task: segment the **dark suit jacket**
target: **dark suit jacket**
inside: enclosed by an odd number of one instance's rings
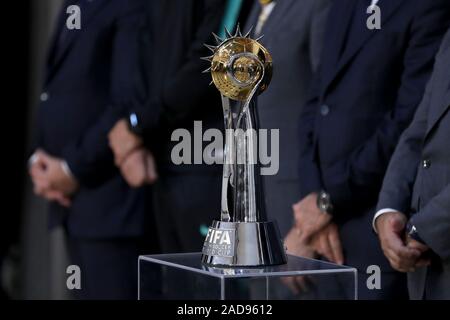
[[[133,190],[129,188],[114,165],[111,151],[108,145],[107,134],[114,123],[132,108],[144,102],[146,98],[146,88],[145,79],[141,73],[144,69],[141,64],[144,52],[140,48],[145,43],[146,17],[143,7],[145,0],[120,1],[119,0],[77,1],[81,8],[81,30],[68,30],[65,26],[66,17],[64,6],[49,54],[45,84],[38,115],[38,138],[36,144],[54,156],[64,158],[81,185],[79,192],[74,196],[72,207],[67,211],[56,205],[52,205],[52,224],[66,221],[69,233],[75,236],[92,237],[136,236],[142,234],[144,225],[143,189]]]
[[[193,127],[194,121],[202,121],[203,131],[209,128],[217,128],[223,130],[223,114],[218,90],[211,84],[211,76],[201,72],[209,67],[208,63],[200,59],[212,54],[203,44],[216,44],[212,32],[218,33],[223,18],[226,1],[222,0],[175,0],[167,1],[149,1],[150,20],[152,24],[152,46],[156,49],[152,51],[151,82],[151,95],[152,99],[150,105],[139,111],[147,140],[152,150],[156,150],[160,171],[165,170],[207,172],[214,171],[219,173],[222,169],[222,165],[186,165],[174,166],[170,158],[171,150],[176,143],[170,141],[173,130],[179,128],[185,128],[193,135]],[[238,21],[244,24],[250,2],[244,0]]]
[[[430,267],[426,267],[409,274],[409,286],[411,298],[416,299],[424,298],[431,299],[450,299],[450,149],[449,145],[450,131],[450,75],[448,67],[450,63],[450,32],[448,32],[437,57],[433,75],[427,87],[425,94],[412,123],[402,136],[390,163],[383,185],[377,207],[378,209],[389,208],[397,210],[411,216],[412,223],[416,226],[420,236],[436,255]]]
[[[279,129],[279,170],[276,175],[263,177],[265,185],[267,210],[268,216],[271,221],[276,219],[283,235],[292,227],[292,204],[298,201],[298,191],[296,186],[299,182],[297,171],[299,154],[298,149],[292,146],[298,144],[298,119],[303,105],[307,98],[307,93],[315,71],[317,71],[325,34],[326,21],[330,0],[279,0],[261,31],[262,38],[261,42],[269,51],[272,56],[274,65],[274,73],[268,90],[257,98],[257,109],[260,127],[264,129]],[[256,26],[261,9],[260,3],[256,0],[244,31]]]
[[[156,49],[152,51],[150,71],[151,77],[150,82],[151,102],[145,108],[138,110],[147,141],[158,159],[159,170],[163,171],[169,167],[173,170],[180,169],[189,170],[201,168],[205,170],[206,166],[173,166],[170,157],[170,153],[174,143],[170,143],[170,135],[175,128],[186,128],[192,132],[194,120],[203,120],[204,131],[209,127],[223,127],[222,109],[220,103],[220,95],[214,87],[209,85],[211,78],[208,74],[202,74],[202,71],[208,68],[208,63],[199,58],[210,55],[210,51],[203,44],[215,42],[211,32],[217,32],[223,17],[224,1],[220,0],[174,0],[170,1],[148,1],[151,27],[151,46]]]
[[[381,0],[382,30],[369,30],[366,26],[367,15],[363,6],[356,12],[358,0],[341,0],[335,2],[328,19],[327,35],[321,60],[321,68],[313,84],[312,97],[303,109],[300,125],[300,158],[301,196],[323,189],[329,192],[336,210],[335,218],[351,218],[374,206],[387,165],[402,132],[410,122],[422,96],[431,71],[435,55],[450,21],[450,2],[443,0],[432,1],[410,0]]]
[[[376,236],[372,231],[371,222],[384,175],[393,152],[404,129],[408,126],[422,97],[432,69],[434,58],[450,22],[450,2],[446,0],[429,1],[415,0],[380,0],[382,22],[380,30],[369,30],[365,24],[369,15],[365,13],[370,1],[355,0],[335,0],[329,16],[325,43],[319,72],[313,84],[312,97],[303,110],[300,123],[300,193],[302,197],[322,189],[330,193],[334,208],[333,219],[338,225],[346,263],[359,269],[362,276],[359,288],[360,297],[367,299],[380,299],[399,298],[406,294],[405,279],[393,270],[384,256]],[[369,265],[378,265],[384,274],[382,290],[369,290],[365,284],[366,270]]]

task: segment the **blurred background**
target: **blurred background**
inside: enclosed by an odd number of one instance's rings
[[[57,281],[62,274],[58,270],[65,270],[58,267],[66,258],[62,235],[59,230],[48,234],[46,205],[44,201],[32,196],[31,183],[25,171],[30,139],[33,134],[32,125],[42,82],[46,51],[57,12],[62,4],[62,0],[34,1],[30,0],[8,1],[2,8],[2,21],[6,25],[2,28],[3,42],[10,49],[2,51],[6,83],[4,87],[6,91],[3,96],[8,98],[4,100],[6,114],[2,128],[5,132],[4,151],[5,170],[3,187],[9,191],[3,193],[6,197],[1,227],[1,254],[3,261],[1,280],[8,296],[15,299],[39,299],[66,298],[63,290],[53,284],[66,282]],[[51,257],[58,257],[58,261]]]

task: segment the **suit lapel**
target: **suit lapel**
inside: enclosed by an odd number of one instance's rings
[[[347,65],[352,61],[355,55],[359,52],[366,42],[370,40],[374,35],[383,30],[370,30],[367,28],[361,28],[354,34],[354,38],[348,39],[347,43],[349,47],[345,51],[344,55],[340,58],[336,68],[328,68],[332,70],[325,78],[325,84],[324,89],[326,90],[330,86],[333,81],[344,68]],[[403,2],[405,0],[382,0],[379,4],[381,11],[381,22],[382,28],[388,22],[395,12]],[[345,29],[341,27],[339,28],[338,37],[339,45],[328,50],[328,54],[338,54],[335,48],[341,49],[346,34],[349,32],[348,27],[352,20],[352,15],[348,16],[348,12],[344,17]],[[345,0],[346,10],[354,14],[358,14],[354,11],[357,1],[362,1],[363,0]],[[329,19],[333,19],[333,15],[338,18],[338,13],[331,11]],[[338,26],[332,23],[331,26],[335,28]],[[341,23],[339,19],[336,23]]]
[[[430,103],[430,109],[428,113],[428,126],[426,134],[427,138],[442,119],[450,107],[450,78],[448,75],[448,66],[450,62],[450,47],[444,40],[441,46],[441,51],[436,58],[433,74],[432,81],[429,85],[433,85],[433,94]]]
[[[323,76],[322,76],[325,86],[323,86],[324,91],[336,75],[337,71],[336,66],[339,60],[339,55],[341,50],[352,19],[352,15],[355,9],[356,2],[353,0],[340,0],[334,2],[329,11],[325,34],[325,42],[323,47],[321,60],[322,66]],[[327,35],[334,35],[331,37],[327,37]]]
[[[105,0],[91,0],[89,1],[83,1],[79,4],[81,13],[81,30],[66,30],[68,33],[64,40],[60,45],[61,47],[54,50],[52,57],[53,62],[50,65],[50,71],[47,78],[48,82],[58,67],[64,59],[78,36],[85,32],[89,23],[95,15],[101,8]],[[58,27],[60,27],[59,31],[62,32],[62,28],[65,28],[66,18],[67,20],[68,15],[63,14],[63,18]],[[54,46],[57,47],[57,43],[60,33],[57,32],[54,39],[55,43]],[[65,14],[66,6],[62,9]]]
[[[427,133],[426,135],[428,136],[436,125],[437,125],[442,118],[446,112],[450,107],[450,79],[447,79],[447,88],[446,92],[443,97],[437,105],[436,110],[432,110],[434,111],[430,114],[430,116]]]
[[[60,9],[60,10],[54,29],[51,39],[48,52],[47,61],[47,66],[49,69],[53,67],[57,49],[59,37],[61,31],[65,24],[67,17],[65,9],[67,4],[63,3]]]

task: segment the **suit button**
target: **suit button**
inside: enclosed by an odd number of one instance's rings
[[[40,100],[41,102],[45,102],[49,99],[49,95],[48,92],[43,92],[40,96]]]
[[[423,160],[422,165],[424,169],[427,169],[431,167],[431,161],[427,159],[425,160]]]
[[[327,116],[329,114],[330,110],[329,106],[327,105],[322,105],[320,108],[320,112],[322,116]]]

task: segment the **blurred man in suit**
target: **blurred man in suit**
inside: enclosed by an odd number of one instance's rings
[[[371,228],[371,223],[378,195],[387,165],[402,132],[410,122],[421,99],[432,68],[435,55],[450,21],[450,3],[446,0],[429,1],[413,0],[342,0],[334,2],[329,15],[320,69],[313,84],[312,97],[303,109],[300,124],[300,201],[294,206],[295,224],[299,240],[312,243],[316,251],[330,260],[356,267],[359,272],[359,297],[363,299],[396,298],[406,297],[405,277],[391,268]],[[372,264],[381,268],[382,288],[369,290],[367,270]],[[370,15],[377,12],[376,7],[381,9],[381,28],[372,28],[368,22]]]
[[[128,118],[118,122],[110,134],[110,143],[115,155],[116,163],[130,184],[140,185],[146,182],[145,171],[138,172],[132,167],[123,167],[129,157],[143,149],[144,145],[156,155],[158,167],[158,181],[154,188],[157,225],[163,252],[189,252],[201,250],[208,226],[220,213],[221,182],[222,166],[201,164],[187,164],[175,165],[171,158],[172,149],[178,142],[171,141],[171,135],[174,130],[180,128],[188,131],[191,137],[195,137],[194,132],[194,121],[202,121],[203,132],[209,128],[223,128],[223,119],[219,93],[213,86],[209,86],[211,77],[201,72],[208,68],[208,63],[199,59],[212,53],[203,45],[216,43],[211,32],[219,32],[220,24],[226,24],[231,31],[244,14],[249,3],[239,0],[224,1],[220,0],[179,0],[175,1],[160,1],[154,8],[151,20],[159,27],[152,37],[154,46],[157,50],[153,50],[151,90],[152,102],[147,108],[132,112]],[[194,155],[195,150],[191,149],[189,154]]]
[[[326,21],[330,0],[282,0],[278,1],[256,0],[254,4],[246,26],[245,31],[253,27],[253,38],[264,36],[260,41],[269,51],[273,57],[275,71],[272,78],[269,90],[258,97],[258,112],[261,129],[279,129],[279,170],[276,174],[263,177],[266,196],[266,206],[269,220],[277,220],[282,236],[286,235],[292,225],[292,205],[297,201],[299,180],[297,172],[298,160],[298,149],[292,149],[292,145],[298,144],[298,120],[302,106],[306,101],[306,95],[310,85],[312,77],[318,66]]]
[[[65,1],[62,9],[48,60],[46,76],[38,117],[37,150],[30,159],[30,173],[33,180],[35,193],[52,201],[50,211],[50,222],[52,226],[63,224],[67,232],[69,252],[72,264],[78,265],[81,270],[81,290],[73,290],[79,299],[134,299],[137,295],[137,258],[139,254],[151,252],[156,242],[147,236],[155,233],[148,230],[150,216],[144,189],[131,189],[121,176],[114,164],[113,155],[108,145],[107,133],[117,120],[133,108],[144,103],[147,96],[145,76],[142,71],[147,70],[143,56],[147,55],[147,19],[144,8],[145,1],[93,0]],[[79,28],[69,29],[67,9],[81,12]],[[151,163],[150,153],[142,151],[140,157]]]
[[[377,206],[378,210],[374,220],[384,253],[394,268],[402,272],[408,272],[408,285],[411,299],[450,299],[450,150],[449,146],[450,128],[450,75],[448,67],[450,63],[450,33],[448,31],[436,60],[435,68],[422,101],[412,123],[402,136],[389,165]]]

